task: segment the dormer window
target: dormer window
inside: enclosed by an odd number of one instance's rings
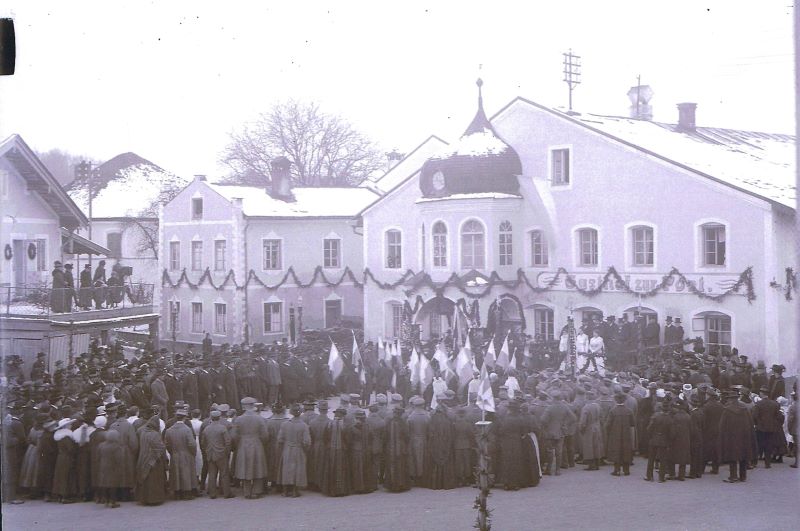
[[[192,198],[192,220],[199,220],[203,218],[203,198]]]

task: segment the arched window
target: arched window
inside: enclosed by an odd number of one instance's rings
[[[598,233],[596,229],[590,228],[578,229],[578,264],[581,266],[598,266],[598,258],[599,252]]]
[[[653,266],[655,262],[654,232],[652,227],[646,226],[635,226],[630,229],[630,234],[632,245],[632,265],[637,266]]]
[[[549,265],[548,246],[546,236],[542,230],[534,230],[530,232],[531,248],[531,266],[536,267],[545,267]]]
[[[503,221],[499,227],[499,266],[508,266],[513,265],[512,226],[509,221]]]
[[[701,226],[701,230],[703,257],[703,265],[708,266],[724,266],[726,263],[726,230],[725,226],[719,223],[708,223]]]
[[[461,253],[461,265],[463,269],[470,268],[481,269],[485,268],[485,253],[484,240],[485,236],[484,229],[481,223],[476,220],[469,220],[463,226],[461,232],[461,242],[462,246]]]
[[[442,221],[438,221],[433,226],[432,232],[433,236],[433,267],[447,267],[447,227]]]
[[[389,269],[398,269],[402,267],[402,234],[399,230],[391,229],[386,232],[385,241],[386,248],[385,251],[386,261],[385,266]]]

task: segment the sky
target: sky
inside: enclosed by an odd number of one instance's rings
[[[676,122],[678,102],[697,102],[697,125],[794,134],[795,101],[792,9],[790,0],[674,0],[669,2],[613,1],[488,1],[320,2],[91,1],[5,0],[0,15],[15,18],[17,53],[16,75],[0,78],[0,139],[17,132],[34,150],[60,149],[93,157],[98,163],[129,150],[179,175],[205,174],[213,178],[226,174],[218,159],[232,132],[286,98],[318,102],[324,111],[344,117],[387,151],[409,152],[431,133],[452,141],[464,131],[476,110],[476,77],[482,77],[486,112],[491,115],[518,95],[550,107],[565,107],[569,93],[562,79],[562,53],[571,50],[582,58],[582,82],[574,91],[574,110],[584,113],[627,115],[629,103],[626,93],[638,77],[653,88],[654,120]]]

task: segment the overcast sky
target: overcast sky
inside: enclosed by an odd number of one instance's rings
[[[15,17],[18,53],[16,75],[0,79],[0,138],[17,132],[36,150],[59,148],[104,160],[130,150],[176,173],[219,175],[226,170],[217,163],[230,131],[285,98],[318,101],[324,110],[342,115],[387,150],[409,151],[431,133],[450,140],[461,134],[475,112],[475,78],[482,76],[487,113],[493,113],[518,95],[552,107],[567,105],[567,86],[562,80],[562,53],[570,48],[583,59],[583,82],[574,92],[575,107],[579,112],[624,115],[629,104],[626,94],[638,75],[653,88],[655,120],[676,122],[678,101],[698,102],[697,125],[794,133],[794,101],[792,9],[790,0],[724,1],[673,0],[669,2],[615,1],[483,2],[225,2],[137,1],[115,2],[5,0],[0,15]]]

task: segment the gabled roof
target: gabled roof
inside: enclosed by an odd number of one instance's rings
[[[225,198],[231,201],[236,198],[242,198],[243,213],[247,216],[257,217],[292,218],[300,217],[307,218],[313,217],[326,218],[351,218],[357,216],[360,211],[379,197],[377,193],[365,187],[296,187],[291,190],[296,201],[289,202],[274,198],[264,188],[258,187],[214,184],[204,183]]]
[[[19,135],[14,134],[4,140],[0,144],[0,156],[8,160],[22,178],[26,181],[28,189],[35,192],[59,217],[59,227],[78,228],[88,225],[87,218],[58,182],[30,148]]]
[[[705,127],[699,127],[689,132],[678,130],[677,125],[622,117],[589,114],[569,115],[525,99],[518,97],[494,115],[492,121],[518,102],[530,105],[682,168],[783,207],[796,208],[795,161],[796,138],[791,135]]]
[[[93,177],[92,187],[94,191],[92,205],[92,219],[131,217],[146,218],[156,218],[159,205],[167,202],[173,197],[188,183],[187,179],[178,176],[132,152],[128,152],[116,156],[97,167],[99,175]],[[67,186],[70,195],[88,214],[88,181],[75,180]]]
[[[381,195],[385,194],[392,190],[404,182],[410,177],[418,172],[426,160],[440,151],[448,145],[448,143],[435,135],[431,135],[382,176],[372,180],[365,181],[361,186],[375,188]]]

